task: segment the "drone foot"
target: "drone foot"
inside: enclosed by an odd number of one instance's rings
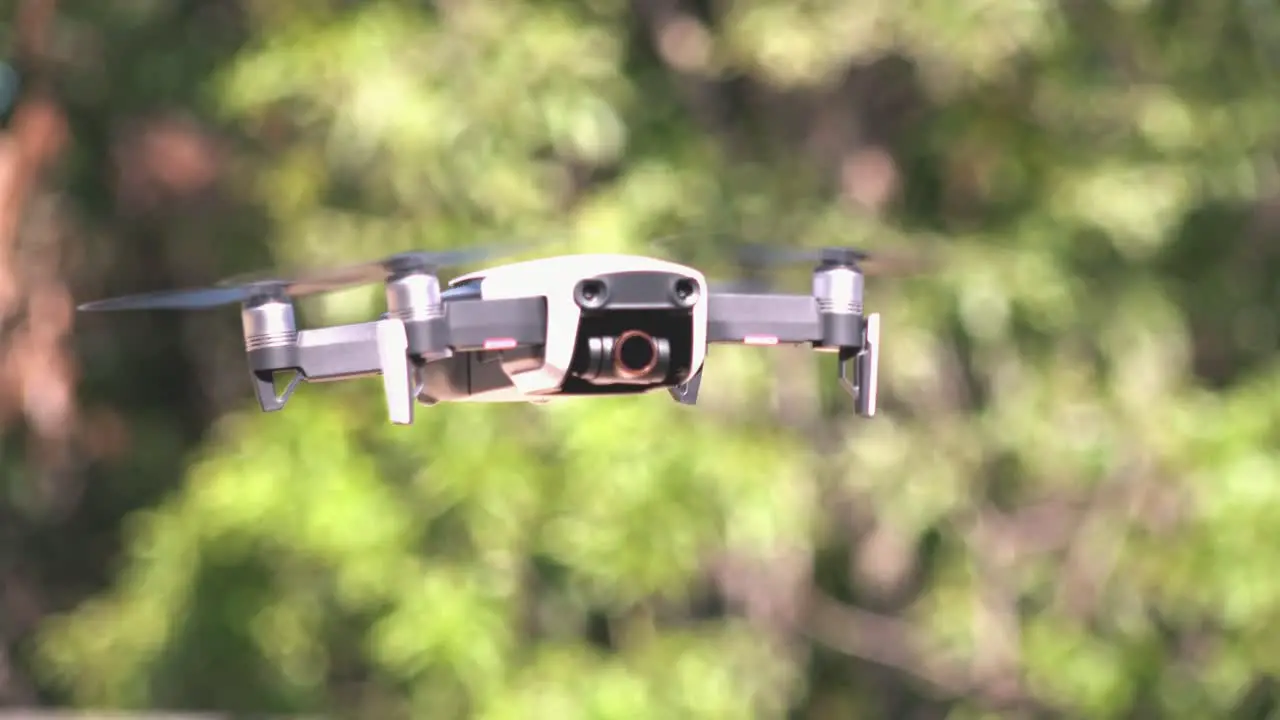
[[[407,338],[403,322],[397,319],[382,319],[376,323],[376,342],[389,418],[393,424],[406,425],[412,424],[414,419],[414,369],[407,356]]]
[[[275,378],[276,371],[270,370],[257,370],[251,372],[256,395],[263,412],[274,412],[283,408],[304,377],[298,370],[293,370],[293,376],[283,390],[277,394]]]
[[[679,403],[685,405],[696,405],[702,375],[702,371],[700,370],[684,383],[675,387],[669,389],[670,395]]]
[[[863,417],[874,417],[877,410],[879,345],[880,337],[880,314],[871,314],[866,320],[863,343],[861,348],[841,348],[838,358],[840,382],[855,400],[856,412]]]

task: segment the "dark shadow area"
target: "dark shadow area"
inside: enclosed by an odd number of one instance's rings
[[[1280,343],[1280,243],[1276,242],[1280,225],[1276,210],[1268,206],[1250,207],[1237,204],[1213,203],[1202,206],[1187,216],[1155,267],[1166,280],[1170,296],[1178,301],[1193,341],[1193,365],[1196,376],[1212,388],[1223,389],[1272,362]]]

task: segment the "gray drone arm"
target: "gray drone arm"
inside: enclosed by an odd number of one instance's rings
[[[730,343],[762,346],[807,344],[819,351],[838,353],[840,380],[855,399],[858,414],[868,417],[875,416],[877,400],[880,318],[878,314],[863,315],[860,307],[823,302],[813,295],[757,293],[713,293],[708,296],[707,338],[709,343]]]
[[[818,311],[817,301],[809,295],[734,293],[711,293],[708,298],[708,318],[707,337],[709,343],[738,343],[756,345],[809,344],[822,342],[822,321]]]
[[[546,328],[546,303],[544,297],[491,300],[473,299],[445,302],[443,315],[424,319],[383,318],[377,321],[297,331],[293,338],[275,336],[285,342],[249,348],[248,356],[258,398],[264,411],[281,410],[300,381],[321,382],[381,375],[392,423],[412,424],[416,384],[413,370],[420,364],[461,352],[480,350],[500,350],[545,344]],[[294,376],[284,391],[278,393],[275,388],[276,372],[294,371]]]

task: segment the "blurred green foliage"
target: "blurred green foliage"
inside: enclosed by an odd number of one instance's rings
[[[82,321],[83,404],[116,408],[133,432],[128,450],[95,463],[85,504],[122,537],[102,590],[45,619],[27,657],[52,696],[90,707],[180,707],[433,718],[983,717],[1056,711],[1077,717],[1265,717],[1278,698],[1268,678],[1280,669],[1280,547],[1280,372],[1271,357],[1277,347],[1280,12],[1265,3],[1120,0],[1100,3],[669,1],[450,2],[224,1],[65,4],[58,19],[65,54],[59,82],[74,142],[58,188],[76,201],[89,264],[84,292],[131,291],[177,278],[204,282],[268,259],[280,265],[322,265],[416,247],[453,247],[505,236],[548,239],[539,252],[659,252],[654,238],[706,228],[781,244],[848,243],[937,254],[937,270],[921,278],[872,282],[867,303],[885,316],[882,417],[851,420],[830,364],[801,353],[713,349],[699,407],[681,408],[664,395],[536,407],[455,405],[420,409],[414,427],[389,427],[373,383],[303,387],[281,414],[259,414],[242,380],[234,329],[209,319],[134,318]],[[222,139],[217,209],[177,204],[129,217],[111,175],[121,125],[179,108]],[[381,311],[377,287],[307,303],[308,323],[357,321]],[[698,234],[660,250],[725,276],[733,271],[719,240]],[[92,546],[85,516],[44,530]]]

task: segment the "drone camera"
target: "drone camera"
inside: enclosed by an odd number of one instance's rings
[[[693,371],[694,310],[704,298],[701,281],[681,272],[638,270],[611,273],[580,280],[574,287],[574,300],[582,310],[570,373],[564,386],[568,392],[588,394],[613,394],[643,391],[648,388],[673,385],[685,381]]]
[[[647,333],[637,330],[625,332],[615,341],[612,356],[614,372],[618,377],[644,379],[656,369],[664,358],[669,361],[669,345],[660,346],[658,341]]]
[[[663,382],[670,371],[672,357],[670,343],[666,338],[657,338],[641,330],[629,330],[617,336],[591,337],[585,342],[585,355],[576,374],[583,379],[597,385],[650,385]]]

